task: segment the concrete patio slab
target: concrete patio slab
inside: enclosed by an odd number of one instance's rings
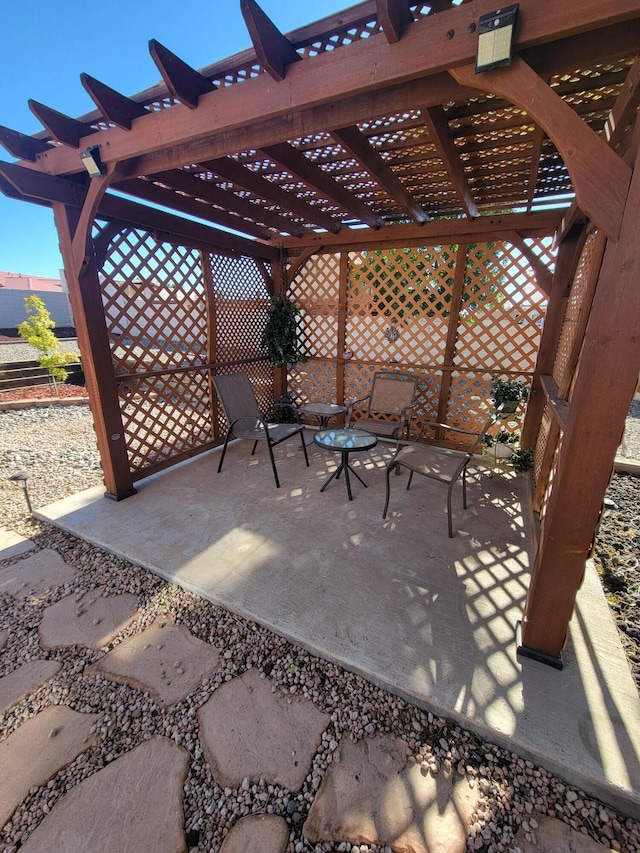
[[[354,482],[354,500],[349,502],[341,480],[323,494],[318,491],[337,462],[334,454],[312,449],[308,470],[296,443],[281,444],[276,451],[282,487],[276,490],[267,454],[250,455],[250,445],[239,442],[229,448],[223,472],[217,475],[217,450],[137,483],[138,494],[122,502],[107,501],[98,487],[41,509],[35,515],[252,620],[398,694],[417,705],[445,715],[485,737],[539,763],[571,783],[633,815],[640,815],[640,703],[609,609],[592,569],[588,568],[570,629],[563,672],[516,656],[515,626],[522,615],[532,559],[532,536],[523,479],[475,472],[469,487],[469,508],[463,512],[460,492],[454,493],[454,539],[447,538],[445,496],[440,485],[422,478],[406,492],[404,477],[393,477],[390,515],[383,521],[384,469],[391,447],[381,441],[372,453],[354,455],[353,462],[369,488]]]
[[[5,528],[0,528],[0,561],[10,559],[19,556],[36,547],[32,540]]]

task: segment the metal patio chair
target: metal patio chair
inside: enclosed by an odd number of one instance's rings
[[[393,457],[386,467],[386,497],[382,518],[386,518],[390,497],[390,474],[394,471],[400,474],[403,468],[409,471],[409,477],[406,489],[410,488],[413,476],[416,473],[447,485],[448,536],[453,539],[452,513],[451,504],[453,487],[458,480],[462,478],[463,508],[467,509],[466,478],[467,468],[488,430],[495,422],[498,416],[493,410],[480,432],[472,431],[437,423],[424,423],[419,438],[426,428],[438,427],[458,434],[474,436],[474,440],[468,450],[460,451],[417,442],[402,442],[398,447]]]
[[[418,380],[417,375],[408,373],[380,372],[374,375],[370,393],[360,400],[349,401],[345,424],[350,427],[355,426],[382,437],[398,440],[404,435],[408,439],[413,406]],[[365,417],[352,423],[353,411],[355,407],[366,403]]]
[[[255,453],[259,441],[265,441],[268,448],[276,486],[280,486],[272,447],[294,436],[299,434],[307,468],[309,463],[303,432],[304,427],[299,423],[269,423],[260,413],[255,395],[247,373],[243,370],[230,374],[213,376],[212,379],[229,425],[218,467],[218,474],[221,470],[230,438],[254,440],[251,456]]]

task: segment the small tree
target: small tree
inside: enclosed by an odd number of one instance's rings
[[[25,307],[28,318],[18,326],[18,332],[21,337],[27,340],[29,344],[41,353],[38,359],[40,366],[47,370],[57,393],[56,380],[65,381],[69,375],[64,366],[79,360],[78,353],[60,351],[59,343],[52,330],[56,326],[43,301],[35,295],[31,295],[25,298]]]

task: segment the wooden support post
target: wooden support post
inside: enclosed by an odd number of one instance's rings
[[[637,242],[637,223],[640,218],[640,160],[638,156],[622,220],[618,243],[608,242],[585,336],[584,344],[572,391],[569,412],[556,473],[549,498],[524,613],[519,653],[528,656],[541,656],[550,663],[560,662],[569,624],[611,475],[616,451],[619,445],[640,369],[640,337],[637,332],[640,321],[640,309],[637,297],[637,282],[640,277],[640,248]]]
[[[106,326],[98,273],[104,260],[103,252],[96,256],[89,232],[94,221],[85,208],[82,212],[58,202],[53,202],[54,216],[60,240],[60,245],[82,360],[103,472],[107,496],[120,500],[135,494],[124,435],[124,431]],[[84,257],[80,260],[73,246],[83,243],[87,246]]]
[[[541,337],[532,383],[532,394],[528,403],[521,436],[522,446],[526,448],[535,446],[542,419],[545,401],[540,376],[551,374],[567,305],[567,299],[579,260],[585,237],[583,230],[574,232],[561,243],[559,248],[543,330]]]
[[[339,288],[337,346],[336,385],[336,402],[340,405],[344,405],[344,376],[345,372],[344,353],[346,346],[346,325],[349,267],[349,251],[342,251],[340,255],[339,282]]]
[[[437,421],[445,424],[448,410],[449,396],[451,384],[451,369],[453,368],[459,321],[459,316],[462,305],[466,267],[468,244],[460,243],[456,256],[455,273],[449,317],[445,350],[443,365],[444,369],[441,384],[438,406]],[[439,434],[438,438],[444,438]]]
[[[279,294],[282,300],[287,299],[289,286],[288,278],[286,268],[282,261],[273,261],[271,265],[273,284],[272,295]],[[273,367],[274,387],[274,400],[287,393],[287,367]]]
[[[215,365],[217,354],[217,326],[216,303],[212,270],[209,252],[201,251],[200,258],[205,294],[207,337],[207,360],[210,366]],[[217,441],[221,438],[219,426],[219,406],[217,394],[212,379],[213,366],[208,370],[209,404],[209,408],[211,420],[211,432],[213,439]]]

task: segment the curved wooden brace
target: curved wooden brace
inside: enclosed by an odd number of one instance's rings
[[[504,97],[523,109],[547,134],[556,146],[569,172],[580,208],[614,241],[618,240],[626,201],[632,174],[631,170],[617,154],[538,75],[522,58],[516,56],[509,67],[476,74],[472,64],[448,71],[461,84]]]

